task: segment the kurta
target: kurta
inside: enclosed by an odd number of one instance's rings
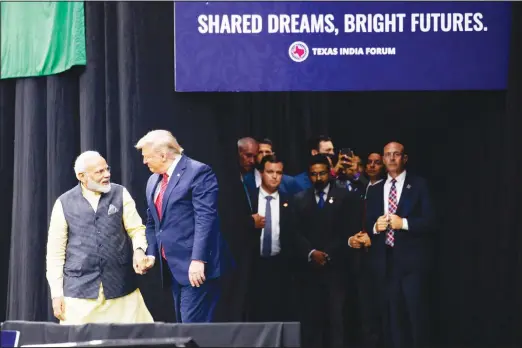
[[[64,297],[64,314],[65,320],[59,323],[70,325],[77,325],[89,323],[150,323],[154,321],[146,306],[139,288],[125,296],[107,300],[103,292],[103,284],[101,284],[98,299],[87,299]],[[63,274],[68,236],[68,226],[60,200],[57,200],[53,208],[50,221],[47,248],[47,279],[49,283],[52,298],[63,296]],[[128,191],[123,187],[123,224],[132,242],[133,250],[140,248],[146,252],[147,244],[145,236],[145,227],[137,211],[135,203]],[[101,194],[85,189],[82,185],[82,194],[96,212]]]

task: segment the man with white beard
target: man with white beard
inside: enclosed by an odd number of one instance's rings
[[[135,203],[129,193],[123,186],[110,183],[110,168],[103,157],[96,151],[87,151],[78,156],[74,168],[79,184],[59,197],[54,205],[51,216],[48,236],[46,265],[54,315],[62,324],[75,325],[90,323],[151,323],[153,319],[145,304],[137,284],[136,274],[142,274],[142,267],[146,262],[145,251],[148,247],[145,235],[145,227],[136,209]]]

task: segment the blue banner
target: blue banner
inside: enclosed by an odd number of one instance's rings
[[[510,37],[511,5],[506,2],[175,2],[175,91],[351,91],[436,90],[494,90],[506,88]]]

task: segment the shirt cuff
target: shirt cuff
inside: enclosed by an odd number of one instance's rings
[[[349,236],[348,242],[348,246],[351,248],[350,240],[354,237],[352,235],[350,238]]]
[[[376,224],[374,224],[373,229],[373,234],[378,234],[381,233],[376,230]]]
[[[62,297],[64,296],[63,289],[64,288],[60,288],[57,287],[50,289],[52,299]]]
[[[402,230],[409,230],[408,221],[406,218],[402,218]]]
[[[316,249],[313,249],[313,251],[312,249],[308,255],[308,262],[312,261],[311,260],[311,256],[314,251],[316,251]]]

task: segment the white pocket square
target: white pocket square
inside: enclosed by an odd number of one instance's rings
[[[111,215],[117,213],[119,211],[114,205],[110,204],[108,211],[108,215]]]

